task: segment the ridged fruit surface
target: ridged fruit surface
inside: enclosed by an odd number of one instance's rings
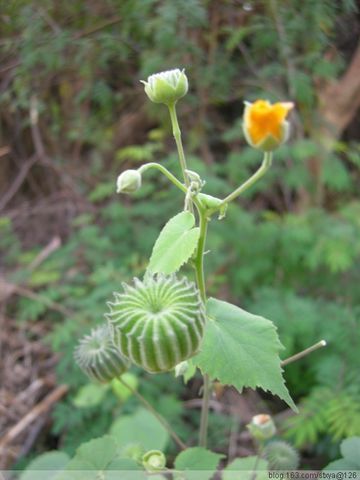
[[[109,302],[110,312],[107,316],[112,330],[114,342],[124,356],[150,373],[164,372],[173,369],[178,363],[191,357],[198,351],[203,335],[205,320],[204,308],[195,285],[184,278],[180,280],[174,275],[168,276],[159,275],[155,276],[148,276],[142,281],[135,279],[133,285],[123,284],[124,293],[114,293],[115,301]]]
[[[130,362],[122,356],[118,348],[113,343],[111,335],[107,324],[95,329],[88,335],[81,339],[78,346],[75,351],[74,356],[77,363],[87,376],[102,383],[106,383],[118,377],[128,369]]]

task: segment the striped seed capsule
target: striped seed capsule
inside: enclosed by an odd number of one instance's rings
[[[203,336],[205,317],[204,307],[195,285],[184,278],[180,280],[174,275],[168,276],[161,275],[153,276],[148,275],[142,282],[135,277],[133,285],[123,284],[124,293],[114,293],[115,301],[109,302],[110,312],[106,315],[112,330],[114,342],[124,356],[150,373],[164,372],[173,369],[178,363],[191,357],[197,353]]]
[[[103,325],[92,330],[90,334],[85,336],[80,340],[79,344],[74,353],[75,360],[79,366],[90,379],[105,383],[109,382],[118,377],[128,369],[130,362],[122,356],[118,348],[113,343],[109,329],[107,325]]]

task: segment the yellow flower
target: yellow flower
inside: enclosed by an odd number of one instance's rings
[[[286,120],[288,113],[295,105],[290,102],[279,102],[272,105],[268,100],[258,100],[253,103],[245,102],[244,122],[243,127],[246,139],[251,146],[266,151],[271,151],[277,148],[288,139],[289,133],[289,124]]]

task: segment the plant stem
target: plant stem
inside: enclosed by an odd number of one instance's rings
[[[205,306],[206,300],[206,289],[204,275],[204,253],[207,233],[208,219],[202,209],[198,209],[199,215],[199,222],[200,232],[199,239],[195,261],[196,280],[200,293],[201,298]]]
[[[264,156],[263,161],[260,167],[251,177],[235,190],[224,199],[220,205],[221,206],[230,202],[233,200],[250,187],[258,180],[263,176],[270,167],[272,163],[272,152],[264,152]]]
[[[187,175],[185,171],[187,168],[186,160],[181,137],[181,132],[178,121],[177,117],[175,103],[168,105],[172,126],[173,135],[175,140],[179,156],[180,164],[186,187],[190,187],[190,183]]]
[[[253,469],[252,470],[252,474],[250,478],[252,480],[256,480],[257,476],[257,469],[262,456],[263,445],[261,444],[258,445],[258,450],[254,465]]]
[[[207,233],[208,219],[204,211],[198,207],[200,227],[200,233],[198,247],[195,262],[196,281],[199,289],[201,298],[205,306],[206,304],[206,289],[204,275],[204,253]],[[209,404],[211,389],[211,384],[209,376],[206,373],[203,378],[203,395],[199,436],[199,446],[204,447],[205,449],[207,442],[208,419],[209,413]]]
[[[209,405],[211,389],[211,384],[209,376],[206,374],[204,374],[203,379],[203,393],[202,406],[200,423],[199,440],[199,446],[206,448],[207,444],[208,418],[209,416]]]
[[[281,362],[281,366],[285,366],[291,363],[300,359],[318,349],[326,346],[327,344],[325,340],[322,340],[308,348],[286,359]]]
[[[187,448],[185,444],[172,429],[168,422],[155,410],[152,406],[137,390],[133,388],[125,381],[119,376],[118,379],[126,388],[130,390],[130,391],[144,406],[150,413],[152,413],[168,432],[173,439],[179,447],[183,450]]]
[[[150,162],[141,166],[138,170],[140,174],[144,173],[147,170],[151,168],[155,168],[159,170],[162,173],[178,188],[184,193],[186,194],[187,192],[187,187],[183,184],[168,170],[163,166],[160,164],[154,162]]]

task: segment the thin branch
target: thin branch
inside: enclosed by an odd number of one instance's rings
[[[42,263],[55,251],[61,246],[61,241],[60,237],[56,236],[50,241],[48,245],[46,245],[31,263],[27,269],[31,271],[35,269]]]
[[[139,400],[152,415],[154,415],[167,431],[180,448],[184,451],[187,447],[186,445],[173,430],[169,424],[152,406],[137,390],[132,387],[125,381],[120,377],[117,379]]]
[[[0,211],[4,209],[18,191],[25,180],[28,173],[31,168],[36,162],[38,159],[37,155],[34,155],[28,159],[22,166],[17,176],[12,184],[6,193],[5,193],[0,201]]]
[[[2,449],[3,449],[16,438],[35,420],[41,415],[46,412],[51,408],[53,404],[60,400],[68,391],[69,387],[66,385],[60,385],[48,395],[39,403],[33,408],[15,425],[4,435],[0,441],[0,454]]]
[[[320,348],[325,347],[328,343],[324,340],[322,340],[308,348],[286,359],[281,362],[281,366],[285,366],[304,357]]]

